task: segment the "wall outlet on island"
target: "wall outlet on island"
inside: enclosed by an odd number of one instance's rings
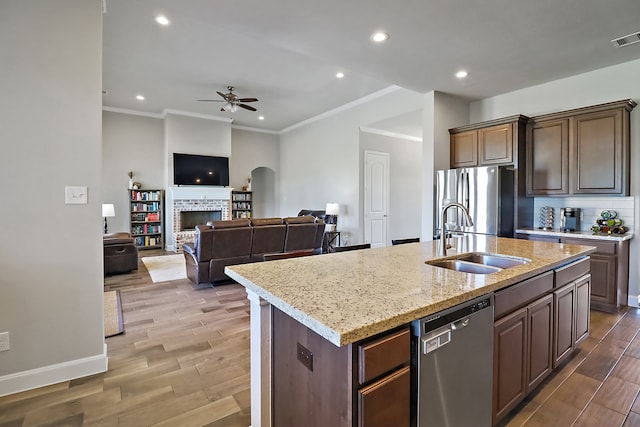
[[[9,332],[3,332],[1,333],[0,334],[0,352],[10,350]]]

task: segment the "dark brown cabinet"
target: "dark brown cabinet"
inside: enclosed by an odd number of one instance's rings
[[[632,99],[539,116],[531,118],[527,125],[526,158],[526,187],[528,196],[563,196],[575,194],[594,194],[629,195],[630,123],[630,111],[637,105]]]
[[[272,414],[273,426],[350,427],[380,427],[392,425],[402,427],[409,427],[411,420],[411,340],[409,326],[400,328],[360,342],[340,347],[336,346],[274,307],[272,315]]]
[[[528,124],[527,129],[527,142],[526,146],[527,158],[526,164],[527,174],[527,195],[567,195],[569,191],[569,121],[565,119],[561,120],[537,120]]]
[[[553,296],[549,293],[553,287],[553,272],[548,272],[495,293],[495,315],[497,319],[494,324],[494,374],[493,397],[493,423],[495,424],[503,418],[552,372],[553,302]],[[520,309],[521,304],[529,302]]]
[[[528,118],[521,115],[499,119],[450,129],[450,152],[451,168],[511,164],[518,164],[519,145],[524,143],[525,131],[525,125]]]
[[[553,348],[554,366],[556,366],[569,356],[573,350],[575,345],[575,333],[574,320],[576,308],[575,307],[575,287],[573,283],[554,291],[554,326],[555,330]]]
[[[451,167],[472,167],[478,165],[478,159],[477,155],[478,147],[478,138],[477,131],[473,130],[474,131],[469,131],[451,135],[451,144],[450,149],[451,163]]]
[[[522,308],[495,322],[494,327],[494,363],[493,408],[493,423],[495,424],[511,411],[526,396],[527,348],[527,308]]]
[[[589,335],[590,267],[589,258],[583,258],[569,264],[516,284],[496,292],[494,296],[494,332],[493,425],[498,423],[529,394],[547,378],[550,373],[575,350],[576,346]]]
[[[619,312],[622,308],[627,307],[629,276],[629,240],[619,241],[608,241],[592,239],[562,238],[562,243],[592,246],[596,246],[596,252],[591,255],[591,307],[598,310],[613,313]]]

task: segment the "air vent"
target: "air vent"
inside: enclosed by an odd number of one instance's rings
[[[613,45],[616,47],[624,47],[635,43],[640,42],[640,32],[638,32],[629,35],[612,40]]]

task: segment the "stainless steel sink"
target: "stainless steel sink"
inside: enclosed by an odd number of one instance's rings
[[[528,263],[530,260],[523,258],[519,258],[500,255],[496,255],[480,253],[472,253],[455,259],[491,266],[498,267],[504,269]]]
[[[425,261],[427,264],[456,271],[475,274],[489,274],[530,262],[528,259],[502,255],[479,253],[466,253],[455,257],[444,259],[437,259]]]
[[[427,261],[427,263],[434,266],[462,272],[477,274],[488,274],[497,272],[502,270],[502,268],[465,261],[454,259],[450,259],[433,262]]]

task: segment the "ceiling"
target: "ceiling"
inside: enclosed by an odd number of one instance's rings
[[[640,0],[399,0],[394,2],[378,0],[232,0],[105,0],[103,52],[103,106],[159,114],[166,109],[230,118],[234,125],[278,131],[395,84],[422,94],[434,90],[472,99],[479,99],[640,58],[640,43],[621,48],[613,47],[611,40],[640,30]],[[225,92],[228,85],[235,86],[238,97],[256,97],[260,101],[252,104],[258,111],[220,112],[221,103],[197,102],[201,98],[214,99],[217,91]],[[378,29],[391,35],[386,43],[374,44],[368,37]],[[153,20],[157,14],[164,14],[172,23],[163,28]],[[454,78],[454,72],[464,68],[471,73],[464,81]],[[335,76],[339,70],[346,75],[341,80]],[[146,96],[144,101],[135,100],[138,93]]]

